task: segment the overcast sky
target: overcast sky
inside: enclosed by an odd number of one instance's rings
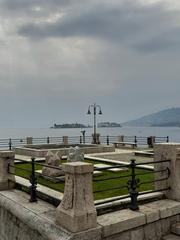
[[[111,121],[122,122],[171,107],[180,107],[180,0],[174,0],[37,0],[0,0],[0,107],[1,111],[0,122],[0,127],[28,127],[49,126],[54,123],[75,122],[87,123],[92,122],[92,118],[86,114],[89,105],[95,102],[102,107],[103,115],[99,117],[99,121]]]

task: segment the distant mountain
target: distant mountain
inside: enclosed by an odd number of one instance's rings
[[[139,118],[135,120],[129,121],[122,124],[124,126],[163,126],[169,126],[180,127],[180,108],[172,108],[161,111]]]

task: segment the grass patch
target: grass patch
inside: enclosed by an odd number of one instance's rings
[[[126,194],[128,194],[128,189],[126,188],[120,188],[123,186],[127,185],[127,183],[130,179],[130,177],[123,177],[125,178],[120,178],[112,179],[104,181],[93,182],[93,191],[99,191],[111,188],[119,188],[117,189],[116,189],[94,193],[94,197],[97,201],[97,199],[101,199],[118,196]],[[29,179],[31,174],[31,164],[29,163],[24,163],[22,164],[16,164],[16,169],[15,171],[16,175],[20,176],[24,178]],[[64,190],[64,183],[55,183],[42,177],[43,176],[38,176],[38,183],[58,191],[63,192]],[[94,180],[101,180],[106,178],[110,178],[126,176],[131,174],[131,172],[129,168],[128,171],[121,173],[116,172],[116,173],[108,171],[103,171],[103,174],[100,176],[93,177]],[[151,170],[136,169],[136,174],[141,174],[148,173],[145,175],[141,175],[136,177],[140,180],[140,183],[145,182],[153,181],[154,179],[154,175]],[[140,185],[139,190],[139,191],[143,191],[150,190],[154,189],[154,184],[152,183],[147,183],[149,184],[144,184]],[[41,170],[43,166],[36,165],[36,170]],[[95,164],[99,163],[103,162],[93,161],[89,160],[91,161],[86,161]],[[18,167],[20,168],[22,169],[18,169]]]

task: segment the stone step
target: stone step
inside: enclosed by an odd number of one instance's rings
[[[178,222],[174,224],[171,226],[171,232],[175,234],[180,236],[180,222]]]
[[[178,236],[174,234],[170,234],[165,236],[161,239],[164,240],[180,240],[180,236]]]

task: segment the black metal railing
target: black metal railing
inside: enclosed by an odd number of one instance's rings
[[[153,161],[145,162],[141,163],[137,163],[135,159],[132,159],[129,163],[123,164],[118,164],[106,167],[98,168],[99,171],[104,171],[111,170],[115,168],[128,168],[128,172],[123,174],[124,175],[119,175],[115,174],[114,176],[109,177],[101,177],[93,176],[93,182],[96,183],[101,182],[105,183],[108,181],[119,179],[125,179],[121,185],[117,184],[118,185],[98,189],[97,185],[93,191],[94,195],[95,194],[111,191],[126,189],[128,194],[124,195],[115,196],[117,197],[114,199],[110,199],[104,200],[104,203],[107,203],[128,198],[130,198],[130,209],[135,210],[139,210],[138,197],[139,195],[169,190],[171,188],[168,186],[158,189],[154,189],[156,190],[151,189],[145,192],[139,190],[142,185],[149,184],[155,184],[156,182],[160,182],[167,181],[170,175],[170,170],[168,165],[161,169],[137,173],[136,170],[143,165],[149,165],[163,163],[169,163],[171,160]],[[21,167],[21,164],[17,164],[13,165],[9,164],[8,169],[8,173],[16,175],[15,171],[23,171],[27,173],[26,179],[27,177],[30,182],[29,190],[30,194],[30,202],[37,202],[37,189],[38,177],[42,177],[47,179],[51,179],[59,182],[60,183],[64,183],[65,179],[59,179],[59,177],[50,176],[42,173],[37,173],[36,167],[45,167],[54,169],[62,171],[62,168],[58,166],[54,166],[50,165],[44,163],[36,162],[35,158],[31,158],[31,161],[29,162],[22,160],[21,159],[21,163],[30,164],[29,168],[25,168]],[[150,180],[142,181],[139,177],[145,175],[152,174],[156,174],[160,173],[161,178]],[[98,202],[94,204],[96,205],[102,204]]]
[[[16,147],[20,147],[29,143],[28,142],[27,138],[10,138],[8,139],[0,139],[0,149],[7,149],[11,150]],[[31,138],[32,144],[63,144],[63,137],[52,137],[48,136],[46,137],[35,137]],[[130,136],[123,136],[123,142],[130,143],[134,143],[136,147],[137,146],[147,146],[150,137]],[[68,143],[71,144],[91,144],[92,142],[92,136],[84,135],[80,135],[78,136],[72,136],[68,137]],[[101,137],[100,135],[100,144],[102,144],[109,145],[119,141],[119,136],[102,135]],[[169,138],[168,136],[166,137],[154,137],[153,139],[154,143],[158,143],[169,142]]]
[[[136,173],[136,169],[141,166],[144,165],[157,164],[159,163],[170,162],[170,160],[157,161],[153,161],[141,163],[136,163],[136,159],[132,159],[129,164],[124,165],[122,164],[117,165],[113,166],[100,168],[98,169],[99,171],[108,170],[115,168],[129,168],[129,174],[111,177],[97,179],[99,178],[93,177],[93,182],[98,182],[111,181],[115,179],[126,179],[124,184],[120,186],[117,186],[100,189],[94,191],[95,194],[114,190],[127,189],[129,193],[124,196],[119,196],[115,197],[117,198],[104,200],[103,203],[108,203],[119,200],[127,199],[129,196],[130,200],[130,209],[133,210],[137,210],[139,209],[138,202],[138,196],[151,193],[170,190],[169,186],[164,188],[153,190],[140,192],[139,189],[142,185],[165,181],[169,179],[170,173],[170,169],[167,167],[163,168],[165,169],[151,171],[142,173]],[[149,181],[145,181],[141,182],[139,178],[136,177],[146,175],[154,173],[152,174],[161,173],[165,173],[166,176],[162,178],[156,179]],[[99,202],[95,204],[98,205],[103,204]]]

